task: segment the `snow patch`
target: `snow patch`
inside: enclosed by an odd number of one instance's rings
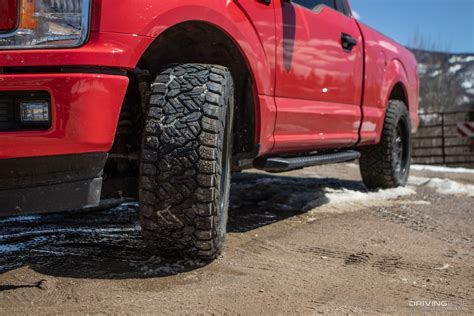
[[[470,62],[474,61],[474,56],[469,56],[465,57],[461,56],[452,56],[449,60],[450,63],[459,63],[459,62],[463,63]]]
[[[411,165],[411,170],[420,171],[438,172],[441,173],[455,173],[470,174],[474,174],[474,169],[460,168],[444,167],[440,166],[420,165]]]
[[[458,64],[455,65],[450,67],[448,71],[448,73],[452,75],[457,73],[458,71],[462,69],[462,65]]]
[[[464,89],[469,89],[473,88],[473,84],[474,85],[472,81],[468,80],[465,81],[461,84]]]
[[[421,63],[419,64],[418,65],[418,72],[420,75],[424,75],[426,74],[428,69],[427,65]]]
[[[474,185],[465,184],[459,183],[448,179],[432,178],[427,184],[427,186],[436,189],[437,192],[442,194],[459,195],[466,195],[470,197],[474,197]]]
[[[440,70],[437,70],[433,71],[430,75],[430,77],[436,77],[442,74],[442,71]]]
[[[350,202],[373,201],[393,200],[405,196],[416,194],[416,191],[410,188],[406,187],[399,187],[392,189],[381,190],[374,192],[364,192],[356,191],[345,189],[339,190],[331,189],[327,189],[325,195],[331,203],[345,203]]]
[[[466,184],[447,179],[436,178],[414,177],[413,176],[409,178],[409,184],[417,186],[424,186],[429,187],[435,189],[437,193],[449,195],[458,195],[463,196],[474,197],[474,185]]]

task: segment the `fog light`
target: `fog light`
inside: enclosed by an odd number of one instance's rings
[[[37,101],[24,101],[20,102],[20,109],[21,119],[22,123],[45,123],[50,122],[49,102],[44,100]]]

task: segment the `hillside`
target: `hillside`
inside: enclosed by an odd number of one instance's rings
[[[412,50],[416,56],[419,64],[419,73],[421,81],[420,101],[420,107],[424,112],[431,111],[446,111],[455,110],[468,107],[473,107],[474,101],[474,54],[454,54],[435,52],[420,50]]]

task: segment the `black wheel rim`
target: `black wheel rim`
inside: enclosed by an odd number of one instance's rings
[[[395,162],[395,171],[401,179],[407,174],[409,161],[409,137],[407,125],[404,120],[400,120],[397,126],[395,133],[395,138],[394,143],[393,154]]]
[[[225,210],[228,198],[227,199],[229,181],[228,177],[230,172],[230,146],[228,136],[228,131],[230,122],[229,117],[229,111],[227,111],[226,118],[226,125],[224,128],[224,132],[222,154],[222,172],[221,170],[219,197],[220,201],[219,202],[220,212],[224,212]]]

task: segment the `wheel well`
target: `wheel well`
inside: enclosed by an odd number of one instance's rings
[[[233,145],[234,169],[240,169],[240,162],[253,159],[256,154],[256,91],[249,68],[241,52],[234,42],[221,30],[205,22],[194,21],[179,24],[172,27],[156,38],[141,58],[135,70],[129,72],[130,82],[120,116],[114,144],[104,170],[104,184],[102,192],[102,198],[131,197],[138,197],[138,182],[139,166],[138,161],[140,154],[142,138],[142,130],[144,126],[144,114],[147,110],[150,89],[150,85],[165,65],[176,63],[195,63],[214,64],[227,67],[230,71],[234,81],[235,96]]]
[[[404,85],[400,82],[398,82],[394,87],[389,97],[389,100],[399,100],[404,102],[407,107],[409,106],[407,96],[406,98],[406,93]]]
[[[215,64],[228,67],[234,80],[235,98],[234,121],[234,155],[253,152],[255,146],[256,104],[254,83],[249,68],[240,50],[229,36],[213,25],[199,21],[190,21],[173,26],[160,35],[152,44],[143,56],[139,63],[140,69],[146,69],[151,72],[152,76],[156,76],[164,65],[175,63],[192,63]]]

